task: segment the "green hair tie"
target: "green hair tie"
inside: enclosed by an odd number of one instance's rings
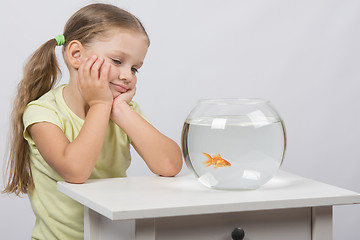
[[[64,45],[65,41],[65,39],[64,35],[59,35],[55,37],[56,43],[57,41],[57,46],[59,46]]]

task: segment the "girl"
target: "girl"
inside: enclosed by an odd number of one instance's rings
[[[28,193],[37,220],[32,235],[32,239],[83,239],[83,207],[79,204],[56,190],[57,181],[67,181],[73,183],[81,183],[90,178],[125,177],[130,161],[130,142],[153,173],[163,176],[174,176],[181,170],[182,164],[181,151],[177,144],[159,132],[143,118],[139,107],[132,99],[135,94],[137,78],[136,73],[142,65],[150,43],[147,33],[139,20],[131,14],[114,6],[105,4],[91,4],[77,11],[68,21],[64,29],[64,34],[50,40],[41,46],[31,57],[24,70],[24,76],[19,85],[12,117],[13,124],[9,162],[10,176],[4,192],[19,194]],[[59,70],[55,54],[56,45],[63,45],[63,56],[70,73],[69,83],[53,89]]]

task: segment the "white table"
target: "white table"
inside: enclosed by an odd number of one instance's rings
[[[231,239],[231,232],[236,227],[244,228],[246,240],[328,240],[332,239],[332,205],[356,204],[360,203],[360,194],[284,172],[280,170],[277,175],[269,182],[259,189],[247,191],[225,191],[206,188],[202,185],[191,175],[168,178],[153,176],[119,178],[95,180],[89,180],[82,184],[58,183],[58,190],[84,205],[85,211],[84,221],[85,239],[114,239],[159,240],[188,239],[205,240],[214,239],[219,240]]]

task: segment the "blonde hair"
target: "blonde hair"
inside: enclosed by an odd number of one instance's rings
[[[24,74],[22,79],[17,88],[17,92],[11,117],[11,127],[10,131],[8,164],[7,168],[8,172],[8,180],[3,193],[26,194],[33,186],[33,181],[30,166],[30,157],[29,146],[23,135],[24,127],[22,118],[25,109],[28,103],[38,98],[53,88],[57,82],[58,76],[61,72],[56,58],[55,49],[57,43],[55,39],[51,39],[45,43],[35,51],[26,64],[24,68]],[[70,17],[65,26],[63,34],[66,40],[63,47],[63,55],[67,46],[71,41],[76,40],[80,41],[84,45],[90,44],[93,41],[105,35],[107,31],[116,28],[126,29],[145,34],[149,45],[150,43],[148,36],[141,22],[132,14],[124,10],[112,5],[99,3],[89,5],[82,8]]]

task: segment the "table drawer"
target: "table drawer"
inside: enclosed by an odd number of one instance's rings
[[[207,240],[211,239],[218,240],[230,240],[232,231],[237,227],[243,228],[245,235],[245,240],[311,240],[311,208],[295,208],[293,209],[263,210],[255,211],[230,213],[226,213],[186,216],[169,217],[159,218],[155,219],[155,234],[157,240],[182,240],[186,239]]]

